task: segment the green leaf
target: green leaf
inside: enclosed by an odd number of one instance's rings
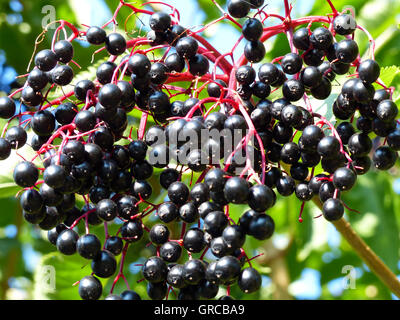
[[[400,74],[400,68],[397,66],[393,66],[395,65],[381,68],[380,78],[383,83],[387,86],[391,86],[393,82],[393,81],[398,74]]]
[[[34,286],[33,295],[34,299],[47,300],[80,300],[78,292],[78,286],[73,286],[74,283],[80,280],[84,277],[91,274],[90,261],[82,258],[77,254],[70,256],[63,256],[60,252],[56,252],[43,256],[35,272],[34,279]],[[98,279],[104,284],[106,281],[102,279]]]

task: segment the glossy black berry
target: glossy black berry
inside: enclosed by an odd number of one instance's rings
[[[242,33],[245,39],[249,41],[255,41],[259,40],[262,34],[263,30],[263,26],[260,20],[259,20],[255,18],[250,18],[246,20],[246,21],[243,25],[242,29]]]
[[[334,221],[338,220],[342,218],[344,213],[344,207],[340,199],[338,199],[331,198],[326,201],[325,202],[323,206],[323,215],[327,221]]]
[[[101,297],[102,291],[102,285],[100,281],[95,277],[91,275],[90,275],[83,278],[79,281],[79,287],[78,291],[80,296],[83,300],[97,300]]]
[[[357,58],[359,51],[357,43],[353,40],[349,39],[345,39],[337,43],[337,45],[335,49],[337,59],[341,62],[344,63],[351,63]]]
[[[36,54],[35,59],[35,65],[42,71],[49,71],[53,69],[56,65],[57,63],[57,59],[56,54],[52,51],[48,49],[45,49]]]
[[[82,101],[86,101],[89,90],[93,94],[95,90],[95,86],[93,82],[89,80],[81,80],[75,85],[74,92],[77,99]]]
[[[266,53],[266,50],[264,45],[262,41],[256,40],[258,41],[250,41],[245,45],[244,54],[247,60],[252,63],[257,63],[261,61],[264,57]]]
[[[229,202],[237,204],[244,203],[248,200],[249,194],[249,187],[247,181],[241,178],[235,177],[228,179],[224,187],[224,193],[225,197]]]
[[[204,231],[208,233],[213,236],[220,236],[222,233],[228,222],[228,220],[225,214],[221,211],[214,211],[207,214],[204,219]]]
[[[183,269],[184,269],[183,265],[174,265],[168,273],[167,278],[167,280],[168,284],[175,288],[183,288],[187,286],[187,285],[183,277]]]
[[[141,300],[141,299],[140,295],[136,292],[132,290],[126,290],[122,292],[120,296],[121,296],[122,300]]]
[[[340,151],[340,144],[339,142],[335,137],[331,136],[327,136],[320,140],[318,144],[317,150],[319,154],[323,157],[328,158],[336,157],[337,155]]]
[[[307,50],[310,46],[310,41],[309,32],[307,28],[300,28],[296,30],[293,35],[293,43],[296,48],[300,50]]]
[[[220,282],[223,283],[227,282],[231,280],[239,278],[241,267],[239,260],[235,257],[231,256],[225,256],[218,260],[215,266],[215,275]]]
[[[167,223],[171,222],[179,217],[179,211],[177,205],[172,202],[164,202],[158,207],[157,211],[157,215],[160,219],[162,222]]]
[[[400,132],[399,130],[395,130],[388,135],[387,140],[388,146],[392,149],[396,151],[399,151],[400,149]]]
[[[235,74],[236,78],[237,81],[241,84],[249,85],[249,84],[253,83],[256,77],[256,73],[254,69],[252,67],[245,65],[246,66],[242,66],[237,69]]]
[[[183,278],[186,283],[190,285],[194,285],[199,283],[205,276],[206,265],[205,264],[202,260],[197,259],[193,259],[188,261],[183,265]]]
[[[245,232],[244,228],[240,225],[229,225],[223,230],[222,234],[222,238],[226,244],[229,251],[233,251],[240,248],[244,245],[245,241]]]
[[[7,119],[11,118],[15,113],[16,108],[15,103],[11,98],[7,97],[0,97],[0,118]]]
[[[105,244],[104,249],[109,251],[110,252],[115,256],[117,256],[122,253],[123,247],[123,241],[120,237],[116,236],[110,236],[105,242]]]
[[[378,105],[376,109],[376,114],[378,118],[379,119],[385,122],[390,122],[394,120],[397,116],[398,114],[398,110],[397,105],[391,100],[387,99],[382,101],[381,101]]]
[[[187,186],[184,183],[180,182],[173,182],[168,188],[168,196],[171,201],[178,205],[180,205],[184,204],[187,200],[189,196],[189,190]]]
[[[198,48],[198,44],[196,40],[194,38],[190,37],[184,37],[180,39],[179,39],[176,45],[176,50],[179,55],[184,58],[190,59],[196,55]]]
[[[182,251],[182,249],[180,245],[176,242],[168,241],[170,242],[165,242],[160,248],[160,256],[164,261],[169,262],[176,262],[180,258]]]
[[[204,232],[201,230],[197,228],[193,228],[188,230],[185,234],[183,238],[183,244],[184,248],[190,252],[195,253],[199,252],[203,250],[206,244],[204,240]]]
[[[331,32],[327,29],[322,27],[319,27],[315,29],[310,37],[310,43],[315,47],[313,48],[325,50],[331,45],[333,41],[333,37]]]
[[[290,101],[297,101],[301,99],[303,97],[305,90],[303,83],[301,81],[293,79],[289,79],[284,82],[282,89],[283,94],[286,99]]]
[[[372,142],[368,135],[361,133],[357,133],[353,135],[349,138],[348,144],[348,148],[352,156],[360,157],[363,156],[367,155],[372,148]]]
[[[24,188],[33,186],[36,182],[38,178],[39,174],[38,170],[34,164],[30,162],[26,161],[23,161],[18,164],[15,168],[13,173],[13,177],[16,184]]]
[[[202,76],[206,74],[209,70],[209,62],[207,58],[203,55],[201,54],[197,54],[189,60],[189,71],[192,75],[197,76]]]
[[[259,273],[256,269],[250,267],[242,270],[239,276],[238,281],[239,288],[245,293],[251,293],[257,291],[261,286],[262,281],[261,277]]]
[[[154,283],[158,283],[163,281],[167,279],[168,270],[167,266],[163,260],[159,257],[150,257],[143,265],[142,269],[142,273],[145,279],[149,282]]]
[[[178,72],[182,72],[185,67],[185,61],[179,54],[175,53],[168,55],[164,62],[169,72],[173,72],[174,71],[180,73]]]
[[[353,126],[350,122],[343,122],[339,124],[336,129],[340,137],[343,144],[347,144],[350,138],[355,132],[355,130]]]
[[[51,73],[53,83],[58,85],[60,86],[64,86],[68,85],[72,81],[74,74],[72,68],[66,65],[59,65],[53,69]]]
[[[95,45],[99,45],[105,42],[107,37],[106,32],[102,28],[95,26],[93,26],[88,29],[86,33],[86,38],[89,43]]]
[[[297,54],[293,53],[288,53],[282,58],[281,63],[282,68],[285,73],[288,74],[292,75],[297,73],[301,70],[303,62],[301,57]]]
[[[151,82],[158,85],[162,84],[166,81],[168,77],[167,72],[168,74],[168,69],[166,65],[165,64],[160,62],[157,62],[153,64],[152,65],[149,72]]]
[[[281,196],[288,196],[292,194],[295,190],[295,183],[292,177],[288,176],[282,176],[277,180],[276,185],[277,190]]]
[[[340,168],[336,170],[333,176],[333,183],[338,190],[345,191],[350,190],[354,185],[356,181],[356,174],[352,170],[345,167],[344,168]]]
[[[50,166],[46,168],[43,174],[44,182],[51,187],[56,189],[61,187],[65,182],[68,173],[67,172],[62,166],[56,165],[50,165]]]
[[[5,135],[5,139],[9,142],[12,149],[17,149],[22,148],[25,144],[27,140],[27,134],[25,130],[20,126],[13,126],[8,129]]]
[[[152,242],[157,245],[161,245],[167,242],[169,238],[170,233],[168,227],[164,226],[166,225],[159,224],[155,224],[151,229],[149,233],[149,237]]]
[[[53,50],[55,54],[58,61],[64,63],[68,63],[72,60],[74,52],[72,44],[69,41],[63,40],[62,40],[55,42]]]
[[[246,16],[249,13],[250,9],[250,4],[248,1],[242,0],[229,0],[228,3],[228,11],[231,16],[235,18],[242,18]]]
[[[275,228],[275,224],[272,218],[268,215],[264,214],[260,214],[255,217],[250,221],[248,229],[248,233],[258,240],[264,240],[272,236],[273,233]]]
[[[55,129],[55,118],[53,114],[49,111],[47,110],[36,111],[32,118],[31,122],[31,126],[33,130],[37,135],[42,136],[48,136],[52,134],[54,129]]]
[[[374,153],[372,158],[374,167],[380,170],[387,170],[394,166],[398,157],[398,156],[397,152],[391,149],[390,147],[386,146],[381,146],[377,149],[376,149]]]
[[[249,189],[249,194],[248,203],[250,207],[251,208],[256,211],[265,211],[270,208],[274,205],[276,200],[276,196],[274,192],[268,187],[264,185],[255,185]]]
[[[59,252],[60,251],[62,254],[67,255],[71,255],[75,253],[76,253],[77,247],[77,243],[79,236],[74,230],[71,230],[67,229],[60,233],[57,239],[56,245]]]
[[[81,256],[86,259],[92,259],[100,252],[101,248],[101,243],[97,236],[93,234],[85,234],[79,238],[76,244],[77,250],[80,256]]]
[[[187,223],[192,223],[198,220],[199,216],[198,210],[194,203],[192,202],[188,202],[180,207],[179,211],[179,215],[182,221],[183,221]]]
[[[362,61],[358,67],[357,72],[358,70],[359,77],[362,81],[368,83],[372,83],[376,81],[379,77],[380,73],[380,67],[379,65],[376,61],[369,59]]]
[[[127,44],[125,39],[121,34],[117,33],[111,33],[106,37],[105,42],[105,46],[108,52],[112,55],[121,55],[126,49]]]
[[[103,278],[108,278],[114,274],[116,270],[117,265],[116,260],[113,254],[106,250],[101,250],[96,256],[93,260],[92,259],[91,266],[92,270],[96,276]]]
[[[347,35],[352,34],[355,30],[357,26],[355,19],[350,15],[348,14],[341,14],[334,18],[333,25],[335,32],[341,35]]]
[[[150,28],[156,31],[165,31],[170,27],[171,23],[171,16],[168,14],[164,12],[155,12],[155,13],[151,15],[149,23]]]

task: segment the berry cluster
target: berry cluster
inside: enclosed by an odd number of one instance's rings
[[[398,109],[391,99],[393,91],[379,81],[380,69],[372,54],[371,59],[361,60],[354,33],[359,27],[351,15],[339,12],[332,6],[333,14],[291,20],[290,9],[286,0],[286,17],[265,13],[262,0],[230,0],[223,18],[241,27],[242,35],[237,44],[245,38],[246,44],[242,57],[231,64],[228,60],[234,53],[221,54],[199,35],[207,26],[195,32],[179,25],[179,12],[171,6],[172,13],[146,11],[121,0],[112,20],[102,27],[93,26],[83,31],[61,19],[51,47],[35,54],[35,67],[28,73],[25,85],[8,97],[0,97],[0,118],[9,119],[0,139],[0,159],[7,159],[13,149],[17,150],[27,145],[35,151],[34,159],[21,161],[14,169],[14,182],[24,189],[20,198],[24,219],[48,232],[48,239],[64,255],[78,254],[91,262],[92,273],[79,281],[79,293],[82,299],[99,299],[104,291],[98,278],[110,278],[118,271],[116,256],[121,255],[120,268],[107,299],[137,300],[142,298],[130,288],[119,295],[113,293],[115,284],[121,277],[127,282],[123,272],[125,256],[130,245],[147,236],[156,251],[142,266],[143,277],[147,282],[147,294],[152,299],[163,299],[176,290],[178,299],[211,299],[217,296],[220,286],[226,286],[228,294],[220,299],[231,299],[229,287],[237,283],[243,293],[253,293],[261,287],[261,277],[243,248],[247,236],[263,241],[271,237],[275,229],[274,220],[265,212],[276,204],[277,194],[284,197],[294,194],[302,203],[318,198],[323,204],[323,216],[331,222],[343,217],[345,204],[340,200],[341,193],[354,187],[357,176],[366,173],[372,165],[379,170],[388,170],[395,164],[400,148],[400,130],[396,129]],[[95,79],[81,80],[73,84],[74,90],[52,101],[47,100],[49,93],[74,82],[73,59],[74,53],[72,41],[79,38],[108,52],[110,59],[98,66]],[[114,22],[121,7],[128,7],[136,14],[148,15],[150,30],[146,36],[128,40],[114,29],[108,36],[104,28]],[[337,121],[333,124],[323,116],[313,112],[311,99],[326,100],[332,93],[332,82],[349,73],[332,108]],[[287,33],[292,52],[256,67],[265,57],[264,41],[279,33]],[[159,172],[159,184],[169,195],[165,201],[155,204],[150,201],[154,188],[148,180]],[[134,109],[142,114],[136,138],[128,124],[128,116]],[[246,203],[249,208],[236,222],[229,216],[229,206]],[[106,239],[103,244],[89,228],[103,223]],[[28,111],[16,114],[14,95],[19,94]],[[107,226],[117,220],[122,223],[116,235],[109,234]],[[282,24],[266,28],[263,23],[271,16],[280,19]],[[59,32],[73,32],[68,39],[56,41]],[[374,147],[370,137],[384,138],[383,144]],[[159,221],[152,225],[146,217],[154,213]],[[173,238],[172,230],[179,225],[181,236]],[[79,235],[77,226],[85,225],[85,234]],[[76,197],[82,198],[85,203],[80,209]],[[33,133],[28,144],[28,127]],[[20,123],[9,127],[15,118]],[[213,256],[217,259],[210,262],[207,256]],[[243,25],[236,20],[245,17]],[[148,119],[156,124],[148,127]],[[256,13],[248,19],[251,9]]]

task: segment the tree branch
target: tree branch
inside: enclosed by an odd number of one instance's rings
[[[376,276],[398,297],[400,298],[400,282],[396,276],[377,255],[358,235],[351,226],[349,222],[342,217],[340,220],[332,222],[335,227],[351,246],[359,256],[367,265]],[[322,205],[318,198],[314,198],[314,202],[322,211]]]

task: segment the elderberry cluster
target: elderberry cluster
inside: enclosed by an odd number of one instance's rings
[[[9,120],[0,139],[0,160],[8,159],[12,149],[18,150],[26,145],[35,150],[35,157],[18,162],[13,175],[15,183],[24,189],[20,197],[25,220],[48,232],[48,240],[64,255],[78,254],[91,262],[91,274],[78,281],[81,299],[99,299],[104,292],[99,278],[116,277],[107,300],[140,300],[140,296],[131,288],[118,295],[113,292],[116,281],[123,276],[124,260],[129,246],[146,237],[156,251],[142,264],[142,274],[147,283],[147,294],[152,299],[164,299],[173,291],[178,299],[211,299],[216,297],[221,286],[227,288],[228,294],[220,299],[231,299],[229,288],[236,284],[245,293],[255,292],[261,287],[261,277],[243,248],[247,236],[264,241],[273,235],[275,227],[273,218],[266,213],[277,202],[277,193],[284,198],[293,194],[303,203],[313,199],[323,203],[323,215],[329,222],[342,218],[345,206],[340,199],[341,194],[354,186],[358,175],[365,174],[372,165],[379,170],[387,170],[394,166],[400,149],[400,135],[396,120],[398,112],[389,88],[375,89],[380,73],[379,64],[373,59],[361,60],[354,35],[357,25],[352,15],[334,13],[333,18],[319,21],[328,25],[314,27],[312,20],[296,29],[283,23],[280,32],[289,32],[290,53],[255,67],[265,56],[266,29],[262,17],[264,1],[229,0],[227,19],[247,17],[252,9],[258,12],[253,17],[244,19],[242,35],[246,42],[241,62],[231,66],[224,56],[214,56],[198,33],[179,25],[175,15],[164,12],[149,13],[122,2],[136,13],[148,13],[150,30],[146,37],[127,40],[118,32],[106,33],[105,28],[93,26],[82,32],[71,26],[72,38],[54,42],[51,48],[38,52],[19,99],[30,109],[15,116],[16,106],[12,97],[0,97],[0,117]],[[80,38],[107,51],[111,58],[97,67],[96,78],[74,82],[72,39]],[[335,124],[313,111],[311,99],[324,100],[331,96],[333,82],[352,71],[331,107],[336,120]],[[157,172],[159,185],[168,197],[158,204],[150,203],[155,186],[149,181]],[[236,222],[229,216],[229,206],[245,203],[249,207]],[[53,101],[47,99],[48,93],[60,87],[67,88],[73,82],[73,91]],[[141,111],[140,127],[129,128],[128,114],[134,110]],[[89,227],[104,223],[106,240],[101,242]],[[121,226],[116,234],[110,234],[105,226],[119,220]],[[378,147],[373,147],[371,136],[386,140]],[[189,87],[177,87],[169,84],[185,80]],[[163,55],[155,59],[151,51],[163,49]],[[159,220],[154,224],[146,219],[152,213]],[[186,172],[197,178],[195,182],[185,179]],[[80,235],[77,226],[85,225],[85,233]],[[226,72],[211,71],[211,64]],[[182,236],[173,236],[177,225]],[[86,203],[82,206],[76,201],[78,197]],[[153,119],[156,125],[147,125],[149,119]],[[29,130],[34,133],[27,144]],[[120,254],[121,258],[119,271],[117,259]],[[15,118],[20,124],[11,126]],[[133,128],[138,137],[132,138]]]

